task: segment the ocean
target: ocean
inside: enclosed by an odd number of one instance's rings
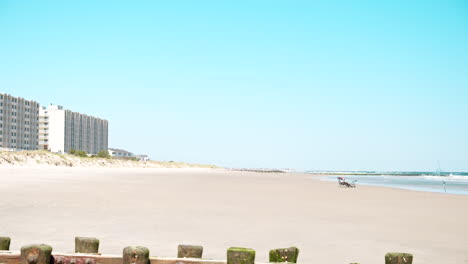
[[[462,195],[468,195],[468,172],[445,172],[438,174],[427,172],[374,172],[321,172],[308,172],[315,174],[325,174],[322,179],[329,181],[336,181],[339,176],[344,177],[349,182],[356,180],[356,186],[365,185],[380,186],[404,189],[420,191],[443,193]]]

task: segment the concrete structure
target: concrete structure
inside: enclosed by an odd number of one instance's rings
[[[39,112],[38,122],[39,126],[39,136],[38,149],[41,150],[49,150],[49,145],[48,141],[49,137],[49,127],[48,120],[49,122],[48,112],[45,107],[40,107]]]
[[[97,154],[99,151],[108,149],[108,121],[106,120],[68,110],[64,110],[62,106],[56,105],[51,105],[47,108],[43,107],[40,110],[39,124],[40,138],[40,147],[57,153],[68,153],[71,149],[84,151],[90,154]]]
[[[39,105],[37,102],[18,97],[14,97],[10,95],[0,93],[0,149],[13,151],[20,150],[38,150],[38,123]]]

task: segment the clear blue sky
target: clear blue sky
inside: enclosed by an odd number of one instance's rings
[[[468,5],[466,1],[157,1],[14,1],[2,0],[0,6],[0,91],[35,100],[42,104],[59,104],[69,109],[109,119],[110,125],[110,146],[148,154],[154,159],[183,161],[237,167],[265,167],[340,170],[435,170],[439,159],[443,170],[468,170]]]

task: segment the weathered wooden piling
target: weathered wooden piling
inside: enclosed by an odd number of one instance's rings
[[[123,249],[123,264],[149,264],[149,249],[145,247],[139,247],[141,246],[134,247],[130,246]]]
[[[0,237],[0,250],[9,250],[11,239],[10,237]]]
[[[75,253],[98,253],[99,247],[99,243],[100,243],[99,239],[92,237],[75,237]]]
[[[227,264],[254,264],[255,262],[255,252],[253,249],[247,248],[232,247],[227,250]]]
[[[20,258],[20,264],[50,264],[51,255],[52,251],[52,247],[48,245],[44,244],[30,244],[32,245],[27,245],[22,247],[21,249]]]
[[[202,258],[203,251],[203,247],[202,246],[194,245],[179,245],[178,248],[178,252],[177,257],[180,258]]]
[[[391,252],[393,253],[387,253],[385,256],[385,264],[412,264],[413,259],[413,255],[408,253],[395,253]]]
[[[282,248],[270,250],[269,255],[269,261],[272,262],[282,262],[297,263],[298,253],[299,255],[299,249],[296,247],[291,247],[287,248]]]

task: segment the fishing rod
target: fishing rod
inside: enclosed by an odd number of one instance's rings
[[[440,163],[441,162],[437,161],[438,165],[438,176],[442,177],[442,181],[444,189],[445,194],[446,192],[446,184],[445,180],[441,174],[441,170]]]

